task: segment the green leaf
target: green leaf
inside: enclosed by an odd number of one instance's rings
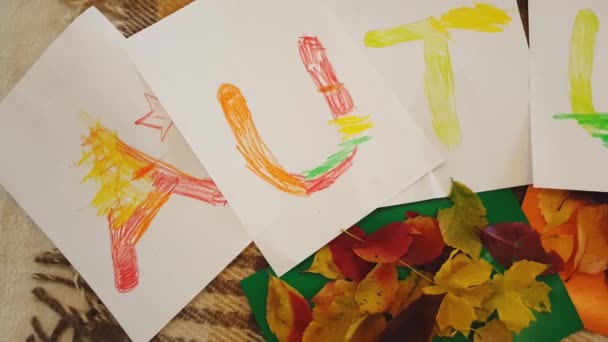
[[[477,195],[470,189],[461,183],[452,180],[452,186],[449,197],[453,203],[451,208],[439,210],[437,216],[441,233],[446,244],[462,251],[474,258],[479,258],[482,247],[478,230],[488,225],[486,214],[486,209]]]

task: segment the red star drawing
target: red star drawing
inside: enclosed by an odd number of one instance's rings
[[[136,125],[140,125],[160,130],[161,132],[161,141],[164,141],[165,137],[169,130],[173,127],[173,123],[171,119],[168,114],[159,102],[158,98],[151,94],[145,93],[146,101],[149,103],[150,111],[143,116],[134,122]]]

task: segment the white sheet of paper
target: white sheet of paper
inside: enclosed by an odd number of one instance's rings
[[[0,181],[84,277],[133,340],[148,341],[198,293],[249,243],[250,239],[229,207],[212,205],[201,201],[209,195],[200,189],[199,178],[208,177],[176,128],[170,126],[166,115],[128,57],[125,38],[95,9],[90,9],[74,21],[47,50],[0,105],[0,155],[2,159]],[[131,194],[139,194],[135,186],[146,196],[154,193],[149,187],[164,193],[176,178],[179,186],[171,187],[170,197],[155,216],[151,211],[159,205],[148,197],[131,200],[127,194],[121,203],[109,200],[113,213],[99,216],[96,208],[91,203],[100,186],[93,179],[82,181],[84,176],[93,169],[86,163],[77,165],[87,147],[80,145],[89,134],[89,120],[84,118],[84,111],[110,131],[99,130],[111,145],[104,150],[102,140],[95,140],[100,152],[98,170],[111,175],[106,188],[109,198],[115,198],[119,174],[111,171],[124,170],[122,180],[133,185]],[[130,217],[152,218],[149,228],[135,245],[136,259],[130,258],[131,235],[126,227],[142,228],[129,221],[119,225],[118,214],[134,203],[140,203]],[[115,260],[122,260],[119,274],[124,277],[119,286],[115,284],[111,251],[109,216],[125,239],[116,236],[116,251],[127,254]],[[142,163],[147,167],[130,170],[120,162],[144,158],[139,152],[149,154],[151,161]],[[133,283],[133,265],[138,265],[138,285]],[[115,131],[124,145],[115,140],[111,131]],[[177,169],[163,168],[170,163]],[[151,126],[169,128],[162,131]],[[119,294],[118,287],[124,290],[130,290]],[[150,179],[159,184],[152,187]]]
[[[195,153],[214,179],[270,264],[278,274],[283,274],[349,227],[439,164],[442,158],[364,57],[361,52],[335,24],[326,20],[327,9],[316,2],[286,4],[279,0],[245,2],[234,0],[196,1],[162,21],[130,38],[129,47],[135,61],[151,86],[163,101]],[[359,116],[368,116],[374,127],[354,136],[372,138],[358,145],[350,167],[328,188],[315,192],[311,181],[305,181],[306,170],[311,170],[342,148],[336,146],[343,142],[336,126],[327,123],[333,118],[323,94],[336,96],[346,88],[354,101],[354,109],[340,118],[347,121]],[[236,85],[243,94],[260,137],[264,140],[265,146],[252,142],[256,133],[249,123],[237,122],[234,134],[220,105],[218,91],[225,82]],[[316,86],[305,66],[299,51],[299,38],[303,36],[317,37],[325,49],[327,59],[308,69],[321,79],[321,87]],[[238,104],[239,115],[228,109],[228,118],[236,121],[245,106]],[[237,148],[237,136],[247,141],[240,148],[248,153],[241,154]],[[332,64],[337,80],[322,72]],[[321,58],[322,51],[311,52],[312,58]],[[281,191],[287,181],[298,184]],[[253,172],[257,167],[268,182]],[[247,164],[244,155],[251,157],[253,166]]]
[[[608,192],[608,180],[605,175],[608,168],[608,98],[604,95],[608,92],[608,26],[608,3],[603,1],[554,1],[536,0],[530,2],[531,82],[531,94],[533,177],[534,185],[539,187]]]
[[[451,187],[451,178],[463,182],[476,191],[484,191],[529,184],[531,179],[529,125],[528,50],[525,35],[515,0],[489,0],[482,2],[506,10],[512,21],[503,27],[503,32],[490,33],[445,26],[449,36],[442,36],[437,28],[441,25],[441,16],[450,10],[465,7],[473,8],[476,2],[469,0],[438,1],[418,0],[332,0],[331,4],[333,13],[389,83],[409,112],[414,114],[428,136],[445,149],[448,161],[390,201],[386,205],[405,203],[447,196]],[[377,30],[384,30],[415,22],[405,28],[420,35],[410,40],[405,39],[386,47],[370,47],[365,42],[366,32]],[[445,67],[446,55],[453,72],[454,105],[447,108],[441,106],[448,92],[440,86],[429,85],[433,98],[427,98],[425,77],[436,79],[436,72]],[[460,127],[460,142],[443,133],[436,133],[433,126],[433,113],[437,114],[437,125],[447,122],[452,128],[454,120],[443,120],[444,113],[454,110]],[[429,72],[426,67],[425,51],[446,42],[450,53],[437,57],[430,53]],[[430,102],[440,110],[431,110]],[[432,34],[424,34],[429,29]]]

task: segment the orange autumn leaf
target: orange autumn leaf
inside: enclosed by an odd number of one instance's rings
[[[409,225],[404,222],[394,222],[388,224],[371,234],[363,241],[357,244],[353,247],[353,251],[361,258],[369,262],[380,263],[390,263],[395,262],[406,253],[412,242],[412,236],[410,235],[412,231],[412,225]]]
[[[575,254],[575,244],[577,228],[576,221],[577,217],[575,213],[570,216],[567,221],[563,222],[554,218],[556,212],[559,211],[560,204],[573,202],[568,193],[564,194],[561,190],[554,190],[540,189],[530,186],[522,204],[522,209],[526,215],[532,228],[541,234],[541,240],[543,248],[549,253],[554,252],[565,262],[564,273],[571,274],[574,268],[573,261]],[[550,226],[546,221],[545,216],[554,221],[553,223],[561,223],[558,225]],[[541,205],[541,198],[543,198],[543,204]]]
[[[581,205],[581,202],[572,197],[570,192],[565,190],[551,189],[540,189],[538,193],[538,207],[548,226],[553,227],[558,226],[568,221],[574,213],[577,208]]]
[[[606,314],[606,309],[608,306],[608,281],[603,273],[591,274],[579,273],[575,273],[565,284],[569,294],[584,324],[585,328],[592,331],[603,335],[608,336],[608,324]]]
[[[382,312],[388,309],[395,298],[399,286],[395,264],[377,264],[358,285],[355,294],[355,300],[359,306],[360,312],[370,314]]]
[[[594,205],[592,206],[585,206],[581,208],[577,216],[577,237],[576,270],[580,272],[592,274],[602,272],[608,268],[608,205]]]
[[[548,252],[554,251],[560,258],[566,262],[573,256],[574,246],[574,234],[560,234],[556,233],[541,237],[542,247]]]
[[[548,250],[554,250],[565,259],[569,258],[566,271],[560,274],[564,280],[565,285],[586,329],[604,335],[608,335],[608,318],[605,314],[605,309],[608,305],[608,280],[604,273],[588,274],[576,272],[574,251],[578,242],[576,238],[577,230],[577,214],[571,217],[569,221],[555,228],[550,229],[548,233],[542,237],[543,246]],[[522,208],[533,228],[542,233],[547,224],[539,208],[539,193],[543,190],[529,185],[526,195],[522,204]],[[584,193],[582,197],[592,197],[597,194]],[[555,237],[559,238],[560,241],[555,241]],[[592,200],[582,202],[596,202]],[[567,252],[562,252],[563,248]]]
[[[527,190],[521,207],[523,212],[524,212],[529,223],[532,227],[540,233],[542,233],[546,224],[546,222],[539,208],[539,200],[538,196],[540,192],[541,188],[536,188],[530,185]]]
[[[316,305],[314,306],[326,305],[330,305],[333,300],[339,295],[347,293],[353,293],[358,283],[356,282],[339,279],[340,280],[331,281],[324,285],[324,286],[310,301]]]
[[[405,225],[411,225],[417,233],[411,235],[413,240],[407,252],[402,259],[404,262],[411,266],[415,266],[425,264],[430,262],[439,256],[442,252],[445,245],[438,222],[435,218],[424,216],[416,216],[405,221]]]
[[[311,310],[309,305],[305,298],[296,290],[288,284],[276,277],[270,275],[267,300],[266,316],[270,329],[276,336],[280,342],[296,342],[301,341],[304,331],[313,319]]]

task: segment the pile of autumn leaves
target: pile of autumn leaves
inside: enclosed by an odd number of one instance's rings
[[[427,342],[434,336],[474,335],[474,341],[511,341],[513,332],[518,333],[536,319],[531,310],[550,312],[549,287],[535,278],[559,266],[559,257],[546,253],[542,247],[539,234],[524,223],[507,223],[488,225],[485,208],[476,194],[460,183],[454,181],[450,195],[454,206],[439,211],[436,219],[408,211],[405,221],[392,223],[367,236],[360,227],[353,227],[318,251],[308,272],[317,273],[331,280],[311,299],[313,310],[305,298],[289,285],[278,278],[271,276],[268,287],[267,318],[270,328],[280,341],[393,341],[402,340]],[[507,270],[503,273],[481,258],[482,244],[499,264]],[[399,281],[397,266],[410,269],[409,275]]]

